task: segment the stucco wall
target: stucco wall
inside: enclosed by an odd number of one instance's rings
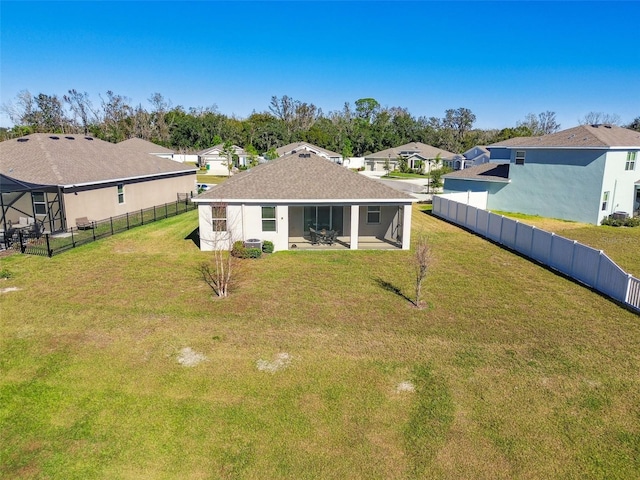
[[[625,166],[627,157],[627,151],[613,151],[607,153],[605,163],[606,163],[602,186],[602,192],[610,191],[610,200],[606,211],[600,211],[599,219],[601,220],[612,213],[620,211],[632,215],[634,208],[636,193],[636,187],[635,182],[640,180],[640,152],[636,154],[637,159],[634,170],[625,170]]]
[[[77,191],[78,192],[64,194],[64,202],[67,221],[67,227],[75,226],[75,218],[86,217],[92,220],[101,220],[139,210],[176,201],[178,193],[190,193],[195,191],[196,178],[195,173],[182,176],[135,183],[124,183],[124,203],[118,204],[118,190],[116,185]]]
[[[515,165],[515,148],[511,153],[511,163],[509,173],[511,182],[508,186],[489,196],[488,209],[501,210],[590,223],[598,223],[605,154],[600,150],[526,150],[525,165]]]
[[[359,236],[371,236],[379,238],[386,238],[396,240],[397,230],[398,225],[402,220],[402,210],[397,207],[399,206],[381,206],[380,220],[380,224],[371,224],[367,223],[367,206],[360,206],[358,230],[359,230]]]
[[[303,224],[303,207],[282,205],[276,206],[276,232],[262,232],[262,206],[271,206],[267,204],[261,205],[254,205],[228,204],[226,209],[227,213],[227,232],[214,232],[213,225],[211,204],[202,202],[199,206],[200,243],[202,251],[210,251],[216,249],[229,249],[234,241],[256,238],[263,241],[268,240],[274,242],[274,251],[287,250],[290,236],[298,237],[304,235]],[[359,236],[373,236],[398,241],[403,238],[401,224],[411,219],[403,218],[403,209],[396,206],[381,206],[380,224],[367,224],[367,206],[359,206]],[[351,206],[344,206],[343,211],[343,222],[344,232],[340,232],[340,236],[351,236]],[[411,205],[405,207],[411,211]]]

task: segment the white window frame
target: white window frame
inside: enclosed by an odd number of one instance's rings
[[[379,225],[381,222],[381,206],[377,205],[378,206],[367,206],[367,219],[366,223],[369,225]],[[374,220],[376,215],[377,215],[377,221]]]
[[[277,232],[277,206],[262,206],[261,208],[262,232]],[[265,209],[272,209],[273,213],[273,217],[265,216]],[[269,225],[272,224],[274,228],[270,229],[265,229],[265,224]]]
[[[225,204],[215,203],[211,205],[211,212],[212,220],[211,224],[214,232],[227,232],[227,205]]]
[[[515,165],[525,165],[526,151],[518,150],[516,150],[515,155]]]
[[[603,193],[602,204],[601,210],[606,212],[608,204],[610,195],[610,191],[606,191]]]
[[[631,171],[635,170],[635,168],[637,157],[637,152],[635,151],[630,151],[627,153],[627,157],[625,167],[625,171]]]
[[[47,206],[46,193],[44,192],[33,192],[32,195],[33,203],[34,215],[46,215],[47,213]],[[37,195],[42,195],[42,200],[36,200],[35,197]],[[38,212],[38,207],[40,206],[44,207],[42,212]]]
[[[121,184],[117,184],[117,194],[118,204],[124,204],[125,202],[125,196],[124,185],[122,182]]]

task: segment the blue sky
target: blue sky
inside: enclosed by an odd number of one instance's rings
[[[95,105],[108,89],[129,98],[132,104],[149,108],[148,99],[155,91],[183,108],[217,106],[219,112],[243,118],[255,111],[267,111],[271,97],[285,95],[317,105],[326,113],[361,98],[373,97],[385,107],[406,107],[414,116],[443,117],[446,109],[464,107],[476,114],[476,128],[500,128],[513,126],[527,114],[554,111],[563,128],[574,126],[590,111],[617,114],[625,124],[640,115],[640,48],[638,42],[640,2],[584,1],[557,2],[413,1],[376,2],[310,1],[278,2],[150,1],[37,2],[1,0],[0,101],[11,102],[21,90],[62,96],[70,89],[87,92]],[[1,115],[0,126],[11,126],[5,115]]]

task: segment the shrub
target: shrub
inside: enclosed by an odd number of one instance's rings
[[[265,253],[270,254],[268,253],[273,253],[274,249],[274,245],[273,242],[266,240],[263,242],[262,251]]]
[[[262,254],[262,250],[259,248],[249,248],[245,247],[243,241],[235,241],[231,251],[231,255],[237,258],[259,258]]]
[[[246,249],[243,242],[241,241],[236,241],[233,245],[231,252],[231,255],[238,258],[246,258]]]
[[[621,226],[632,227],[636,227],[640,226],[640,217],[629,217],[622,219],[617,219],[612,216],[610,216],[602,220],[601,225],[612,226],[617,227]]]
[[[255,248],[251,247],[253,248],[245,248],[245,255],[247,255],[243,258],[259,258],[262,254],[262,250],[259,248]]]

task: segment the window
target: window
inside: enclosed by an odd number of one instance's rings
[[[609,199],[610,192],[609,191],[605,191],[603,195],[602,206],[601,210],[606,212]]]
[[[627,154],[627,158],[625,166],[625,171],[635,170],[635,166],[637,154],[638,153],[634,151],[632,152],[628,152]]]
[[[267,206],[269,207],[262,206],[262,232],[276,232],[276,206]]]
[[[227,210],[226,205],[222,204],[213,204],[212,207],[212,223],[213,231],[222,232],[227,231]]]
[[[124,202],[124,184],[118,184],[117,187],[118,202],[119,204],[123,204]]]
[[[34,214],[37,215],[46,215],[47,211],[47,206],[45,198],[45,194],[42,192],[33,192],[32,196],[33,200]]]
[[[367,207],[367,224],[380,224],[381,208],[380,206],[371,206]]]
[[[516,151],[515,158],[515,164],[518,165],[524,165],[525,163],[525,156],[526,152],[524,151]]]

